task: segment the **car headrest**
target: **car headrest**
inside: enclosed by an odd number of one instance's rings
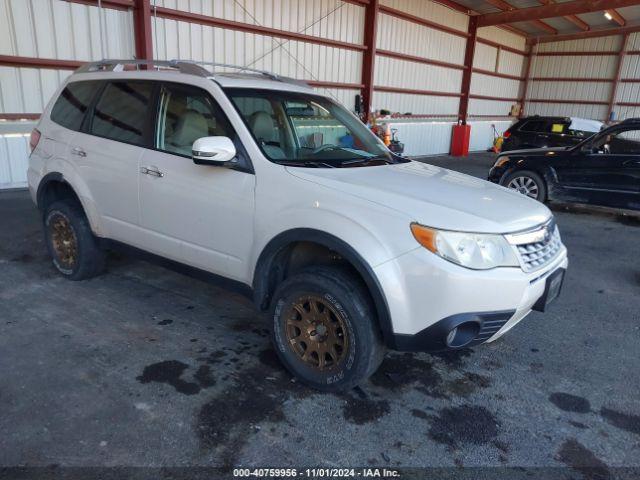
[[[199,138],[208,136],[208,124],[206,118],[200,113],[194,110],[187,110],[179,119],[171,141],[174,145],[183,147],[190,146]]]
[[[272,118],[266,111],[256,111],[249,117],[249,126],[257,140],[264,142],[271,141],[274,139],[274,123]]]

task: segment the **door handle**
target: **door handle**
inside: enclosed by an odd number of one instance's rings
[[[143,174],[149,175],[160,178],[164,177],[164,173],[160,171],[157,167],[153,166],[146,167],[144,166],[140,168],[140,172]]]
[[[82,157],[86,157],[87,155],[85,151],[83,149],[79,147],[76,147],[71,150],[71,154]]]

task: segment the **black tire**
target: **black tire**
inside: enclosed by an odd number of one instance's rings
[[[501,185],[513,189],[529,196],[543,203],[547,200],[547,187],[543,178],[536,172],[525,170],[516,170],[516,171],[509,173],[502,178],[500,182]],[[526,182],[532,182],[535,184],[536,192],[535,197],[517,189],[512,186],[508,186],[514,181],[518,182],[518,179],[522,179]]]
[[[286,279],[279,285],[274,293],[271,312],[272,326],[272,340],[278,356],[287,369],[303,383],[322,391],[343,391],[353,388],[365,380],[377,370],[384,357],[385,351],[374,310],[370,298],[362,284],[349,272],[339,268],[327,267],[311,267]],[[292,309],[295,304],[300,308],[307,308],[300,301],[308,296],[313,301],[317,300],[323,304],[327,316],[316,325],[319,332],[321,326],[325,332],[342,332],[341,342],[346,348],[334,343],[331,348],[331,338],[341,338],[339,333],[317,344],[308,338],[312,345],[303,348],[308,357],[305,361],[300,353],[303,333],[292,343],[290,329],[295,332],[297,327],[286,324],[288,320],[295,321],[291,316],[300,316],[300,325],[311,324]],[[319,368],[319,349],[330,350],[341,356],[334,360],[330,352],[323,353],[325,367]],[[313,345],[324,345],[324,347],[313,347]]]
[[[82,208],[77,202],[63,200],[54,202],[46,207],[43,219],[46,245],[55,267],[61,275],[71,280],[81,280],[93,277],[104,271],[106,254],[99,246],[97,240],[92,232],[87,218]],[[64,240],[60,240],[61,235],[64,236]]]

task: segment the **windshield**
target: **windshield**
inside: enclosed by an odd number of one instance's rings
[[[404,160],[392,154],[369,130],[364,124],[337,103],[325,97],[300,93],[267,90],[227,89],[227,93],[244,120],[254,138],[267,158],[276,163],[306,167],[319,167],[330,168],[334,167],[369,166],[403,162]]]

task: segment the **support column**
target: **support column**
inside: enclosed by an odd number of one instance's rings
[[[376,48],[377,30],[379,7],[379,0],[371,0],[365,7],[364,45],[367,47],[363,54],[361,81],[363,85],[362,92],[362,117],[365,122],[369,121],[373,95]]]
[[[611,120],[611,116],[614,110],[617,93],[621,77],[623,63],[627,48],[629,37],[629,33],[623,34],[621,47],[618,53],[616,70],[614,79],[611,85],[611,91],[609,100],[608,104],[607,117],[605,120],[607,122]]]
[[[526,105],[531,69],[537,50],[537,40],[534,40],[530,47],[529,53],[527,57],[527,62],[524,74],[522,94],[519,101],[521,105],[520,113],[518,118],[523,118],[525,115]]]
[[[150,0],[135,0],[133,16],[135,45],[135,53],[136,59],[147,60],[153,60],[153,55],[152,30],[151,23],[151,9]]]
[[[466,125],[468,116],[469,101],[473,63],[477,38],[478,18],[477,16],[470,16],[468,30],[469,36],[467,37],[464,61],[465,70],[463,72],[461,91],[462,96],[460,100],[458,118],[459,123]]]

